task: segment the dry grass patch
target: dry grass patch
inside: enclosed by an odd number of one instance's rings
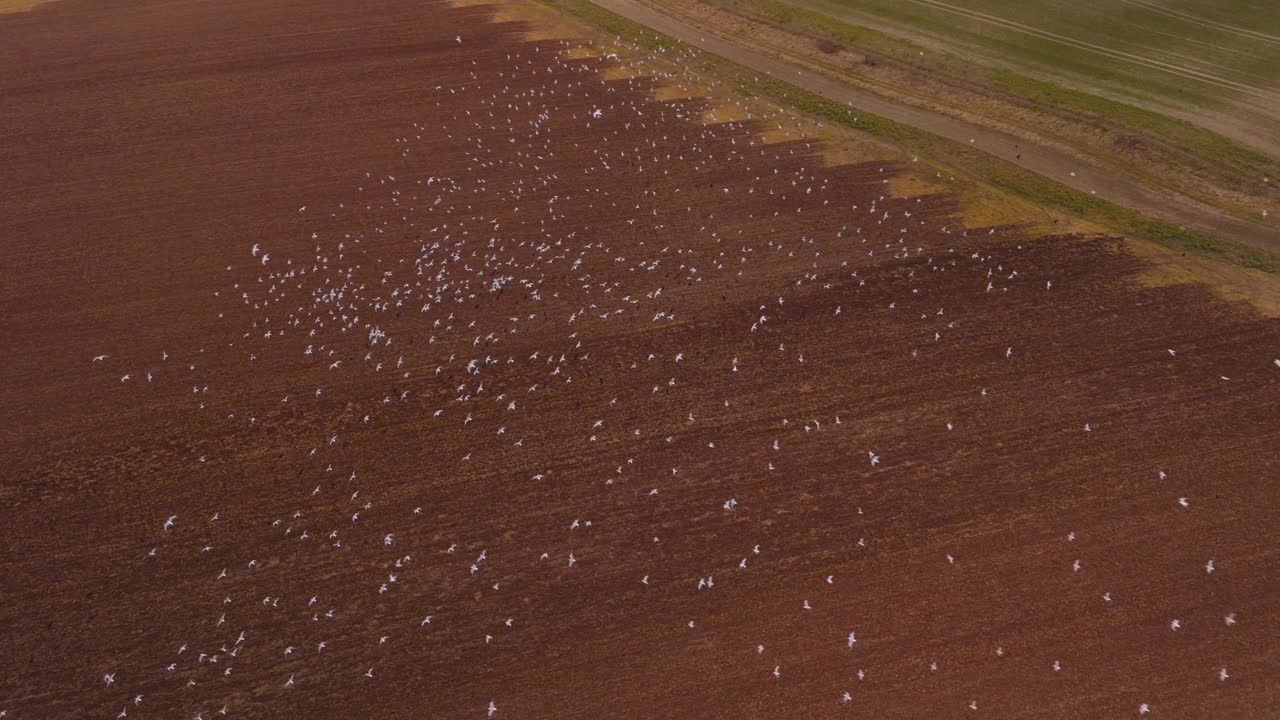
[[[1151,242],[1137,239],[1126,239],[1126,247],[1131,253],[1148,261],[1150,265],[1136,278],[1140,284],[1147,287],[1160,287],[1188,283],[1198,283],[1207,287],[1224,300],[1248,303],[1266,317],[1280,317],[1280,277],[1262,272],[1224,263],[1200,256],[1176,252]]]
[[[38,6],[45,4],[51,0],[0,0],[0,14],[23,12],[31,10]]]

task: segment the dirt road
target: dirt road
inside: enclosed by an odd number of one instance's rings
[[[686,43],[837,102],[914,127],[985,152],[1060,183],[1160,219],[1214,236],[1280,252],[1280,236],[1272,228],[1231,217],[1186,197],[1169,195],[1111,171],[1095,167],[1055,148],[1037,145],[999,130],[902,103],[848,85],[798,63],[745,46],[735,40],[691,25],[636,0],[592,0],[595,4]]]

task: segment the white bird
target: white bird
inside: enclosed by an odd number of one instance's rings
[[[1148,703],[1143,703],[1139,705],[1138,711],[1139,715],[1145,716],[1150,713],[1150,709]]]
[[[177,515],[173,515],[166,519],[163,525],[163,529],[166,531],[170,530],[176,521]]]
[[[497,712],[498,708],[493,700],[491,700],[487,708],[487,717],[491,717]]]
[[[1213,573],[1215,569],[1214,564],[1214,560],[1210,559],[1205,566],[1206,573],[1209,574]]]
[[[1175,619],[1170,622],[1170,627],[1171,631],[1178,631],[1181,627],[1181,623],[1179,619]]]

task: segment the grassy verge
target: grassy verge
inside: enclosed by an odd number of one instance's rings
[[[964,16],[943,11],[918,3],[877,0],[797,0],[820,8],[818,13],[830,15],[833,22],[843,22],[837,17],[849,11],[882,21],[890,28],[910,28],[930,37],[944,41],[949,47],[970,49],[980,56],[1010,60],[1026,67],[1050,68],[1057,72],[1067,70],[1069,74],[1092,84],[1099,82],[1123,87],[1138,94],[1203,104],[1211,97],[1200,88],[1159,73],[1131,72],[1118,68],[1086,51],[1068,47],[1046,44],[1021,34],[983,28]],[[1109,18],[1105,3],[1094,3],[1101,6],[1094,22],[1106,22]],[[756,5],[778,5],[777,0],[731,0]],[[1069,6],[1061,19],[1079,20]],[[1105,38],[1095,37],[1091,42],[1107,45]],[[1019,14],[988,8],[998,15]],[[1058,32],[1072,33],[1061,27]],[[1044,5],[1033,1],[1029,5]],[[1090,3],[1077,3],[1087,7]]]
[[[1280,274],[1280,255],[1235,242],[1212,237],[1202,233],[1149,217],[1138,212],[1060,184],[1010,164],[994,162],[979,177],[992,186],[1037,204],[1117,231],[1127,236],[1145,239],[1177,251],[1209,256],[1240,266],[1273,274]]]
[[[869,134],[878,139],[960,171],[979,182],[1057,212],[1105,227],[1129,236],[1148,240],[1174,250],[1213,257],[1233,264],[1273,274],[1280,274],[1280,255],[1185,229],[1071,188],[981,152],[911,126],[852,108],[770,77],[760,79],[757,73],[718,56],[700,52],[701,69],[733,84],[744,94],[764,97],[776,103],[835,124]],[[630,43],[655,51],[695,48],[602,8],[586,0],[538,0]]]
[[[843,22],[821,12],[773,0],[716,0],[713,4],[736,13],[757,15],[766,21],[826,37],[834,42],[851,45],[878,52],[895,52],[903,50],[919,50],[924,48],[908,40],[899,38],[880,31]]]
[[[1072,110],[1089,117],[1163,138],[1176,148],[1186,150],[1192,158],[1208,159],[1250,179],[1272,175],[1280,170],[1280,162],[1262,153],[1238,144],[1223,136],[1187,122],[1103,97],[1066,88],[1051,82],[1036,79],[999,69],[991,69],[988,74],[999,89],[1041,105]]]
[[[1238,192],[1256,192],[1259,178],[1280,176],[1280,161],[1217,133],[1163,114],[1001,68],[989,67],[976,74],[972,62],[933,52],[921,57],[918,45],[887,33],[858,26],[822,12],[777,0],[705,0],[718,8],[798,35],[849,46],[939,83],[976,92],[1029,108],[1045,116],[1091,127],[1108,134],[1114,141],[1123,142],[1136,138],[1156,155],[1183,167],[1186,173],[1214,186]],[[1025,48],[1001,48],[998,39],[975,36],[971,40],[985,44],[993,53],[1027,52]],[[1214,205],[1212,194],[1191,191],[1187,186],[1177,189],[1203,201]],[[1041,58],[1044,63],[1060,66],[1070,61],[1057,56]],[[878,3],[875,12],[892,14],[894,3]],[[936,28],[950,37],[964,34],[958,28]],[[1106,74],[1106,68],[1077,68],[1081,73]],[[1125,165],[1138,172],[1151,169],[1133,165],[1136,160],[1130,156]],[[912,10],[908,14],[920,22],[933,21],[932,16],[917,17]],[[1103,146],[1105,153],[1115,148]]]

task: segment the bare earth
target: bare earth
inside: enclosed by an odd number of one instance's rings
[[[521,24],[489,22],[493,9],[425,2],[66,0],[0,19],[0,179],[0,314],[2,402],[0,710],[9,718],[355,718],[1127,718],[1269,718],[1280,714],[1280,583],[1275,528],[1280,526],[1280,322],[1196,285],[1142,283],[1151,265],[1104,236],[1034,237],[1021,227],[963,228],[953,196],[892,197],[893,164],[828,165],[810,142],[762,142],[769,118],[703,125],[704,102],[653,99],[654,79],[605,77],[623,63],[524,38]]]

